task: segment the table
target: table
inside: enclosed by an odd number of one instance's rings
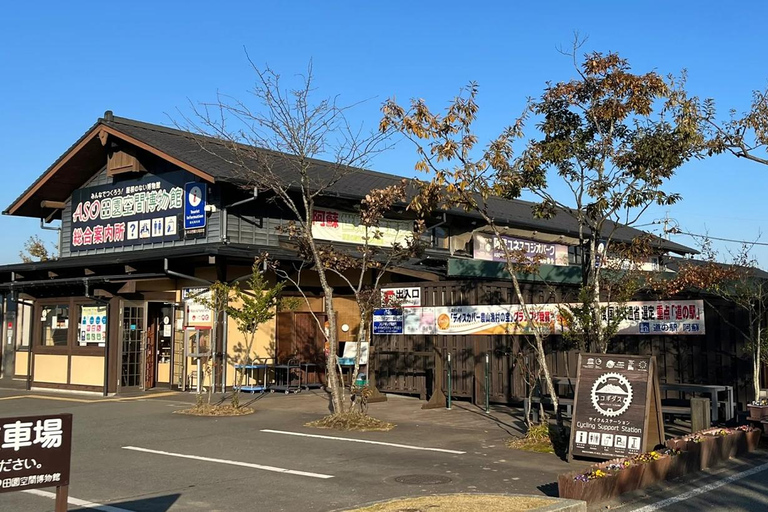
[[[679,391],[693,393],[706,394],[710,395],[712,414],[712,421],[717,422],[719,418],[719,403],[718,392],[727,392],[727,398],[725,414],[726,421],[733,419],[735,405],[733,394],[733,387],[724,385],[709,385],[681,383],[660,383],[660,389],[663,391]]]

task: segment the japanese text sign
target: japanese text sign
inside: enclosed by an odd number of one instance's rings
[[[398,307],[402,308],[409,307],[417,307],[421,306],[421,289],[417,287],[404,287],[402,288],[383,288],[381,291],[381,301],[383,306],[388,307]]]
[[[625,457],[642,453],[664,439],[660,417],[660,399],[655,379],[655,359],[651,356],[620,355],[614,354],[580,354],[571,435],[571,455],[601,458]]]
[[[314,238],[324,240],[360,244],[365,244],[367,239],[367,246],[391,247],[395,244],[406,245],[408,241],[413,235],[413,221],[386,219],[381,219],[378,225],[367,228],[361,223],[359,214],[328,209],[314,209],[312,223],[312,233]]]
[[[42,416],[7,418],[0,418],[0,489],[0,493],[41,487],[64,486],[69,485],[71,450],[72,414],[59,414]]]
[[[106,185],[83,188],[74,191],[72,195],[71,234],[71,251],[124,246],[175,240],[179,239],[178,218],[182,213],[184,202],[184,189],[168,180],[178,181],[182,177],[176,172],[161,176],[148,175],[139,179],[126,180]]]
[[[564,245],[534,241],[504,236],[498,237],[492,234],[474,233],[473,237],[474,259],[502,262],[506,261],[504,245],[511,254],[524,254],[529,261],[538,260],[539,263],[562,266],[568,266],[568,247]]]

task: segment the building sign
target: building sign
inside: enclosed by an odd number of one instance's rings
[[[421,306],[421,289],[417,287],[410,287],[406,288],[383,288],[381,291],[381,302],[383,306],[391,307],[390,306],[402,308],[417,307]]]
[[[104,347],[107,339],[107,306],[82,306],[81,313],[81,321],[79,327],[78,338],[78,342],[80,346],[96,345]]]
[[[196,287],[192,288],[182,288],[182,300],[185,310],[185,327],[201,327],[210,328],[213,323],[213,314],[210,308],[199,301],[202,300],[211,300],[211,292],[209,288],[205,287]]]
[[[531,320],[530,324],[520,304],[500,305],[449,306],[443,307],[412,307],[403,309],[403,335],[441,334],[446,335],[514,335],[531,334],[535,326],[544,334],[561,334],[569,328],[566,313],[572,304],[528,304]],[[671,300],[667,301],[639,301],[616,305],[601,303],[604,323],[621,315],[625,316],[618,325],[618,335],[705,335],[704,305],[702,300]]]
[[[317,239],[358,244],[365,244],[367,235],[369,246],[391,247],[396,243],[405,245],[413,234],[413,222],[387,219],[382,219],[377,227],[370,227],[366,234],[366,227],[361,224],[359,214],[350,212],[343,212],[335,210],[316,208],[313,213],[312,230],[313,236]],[[380,236],[374,236],[378,232]]]
[[[655,371],[655,358],[651,356],[641,356],[606,354],[579,354],[578,374],[571,432],[570,455],[609,459],[635,455],[646,451],[664,440],[659,391]]]
[[[0,487],[0,493],[46,487],[60,487],[69,485],[71,449],[72,414],[4,418],[0,419]]]
[[[403,314],[402,310],[396,309],[376,309],[373,313],[373,334],[403,334]]]
[[[557,332],[558,310],[557,305],[544,304],[528,306],[531,318],[531,323],[527,320],[521,305],[497,305],[434,307],[431,312],[435,322],[435,333],[445,335],[475,334],[480,335],[496,335],[509,334],[514,335],[531,334],[537,327],[544,334]]]
[[[75,190],[72,195],[71,251],[126,246],[175,240],[179,239],[178,218],[182,213],[184,192],[181,187],[175,186],[164,177],[156,176],[146,176],[139,179]]]
[[[605,303],[600,303],[604,309],[602,313],[604,322],[623,314],[624,318],[619,324],[617,334],[622,335],[705,335],[704,300],[670,300],[668,301],[639,301],[627,302],[622,305],[612,305]]]
[[[207,186],[203,183],[191,182],[185,184],[184,192],[184,229],[188,234],[195,233],[204,233],[206,224],[206,214],[205,210],[207,202]]]
[[[543,264],[563,266],[568,266],[568,246],[559,244],[540,242],[505,236],[498,237],[492,234],[481,233],[475,232],[473,236],[473,259],[502,262],[506,261],[504,246],[513,254],[519,254],[524,253],[526,258],[530,261],[537,261]]]

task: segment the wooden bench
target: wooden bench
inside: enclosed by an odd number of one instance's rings
[[[691,406],[678,406],[662,405],[662,413],[665,415],[678,416],[682,416],[691,417]]]
[[[552,405],[552,401],[551,397],[547,396],[542,397],[538,396],[534,396],[529,403],[528,398],[524,399],[524,411],[531,410],[531,416],[534,423],[539,423],[539,408],[533,406],[536,404]],[[569,417],[572,417],[572,413],[574,401],[572,398],[565,398],[559,397],[559,407],[565,407],[566,413]]]

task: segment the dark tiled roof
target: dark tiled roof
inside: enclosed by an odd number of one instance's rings
[[[100,119],[92,129],[100,124],[108,126],[214,177],[218,181],[237,183],[244,181],[242,172],[235,162],[234,152],[220,140],[191,134],[181,130],[119,117]],[[500,198],[489,198],[489,212],[499,224],[577,237],[577,221],[572,217],[562,213],[551,219],[538,219],[533,217],[531,209],[534,203],[518,200],[507,200]],[[328,190],[326,195],[359,200],[372,190],[386,187],[398,183],[404,177],[369,170],[354,168],[352,172],[346,173]],[[694,249],[656,237],[659,248],[680,253],[697,253]],[[646,233],[630,227],[619,227],[613,237],[621,241],[629,241]],[[336,171],[334,164],[314,159],[316,166],[313,170],[321,176],[325,176]],[[284,180],[297,180],[290,169],[285,169]],[[460,210],[453,210],[453,214],[469,217],[480,217]],[[265,155],[274,154],[266,150],[258,149]],[[253,147],[248,147],[246,153],[254,151]]]
[[[112,127],[214,176],[217,180],[228,181],[237,181],[241,174],[237,167],[209,151],[201,150],[201,143],[215,145],[226,152],[226,148],[219,140],[203,137],[191,136],[188,132],[118,117],[104,123]],[[489,212],[499,223],[573,236],[578,235],[578,225],[576,219],[566,214],[560,214],[551,219],[535,219],[532,214],[533,203],[520,200],[507,200],[500,198],[489,198]],[[333,195],[358,199],[363,197],[372,190],[392,185],[404,178],[400,176],[362,169],[355,169],[352,173],[345,174],[328,192]],[[645,233],[632,227],[619,226],[614,235],[615,240],[629,241]],[[661,248],[680,253],[697,253],[694,249],[657,237],[656,241]],[[333,164],[317,160],[317,172],[333,172]],[[472,216],[463,211],[455,210],[456,214]],[[608,230],[614,225],[610,224]]]

